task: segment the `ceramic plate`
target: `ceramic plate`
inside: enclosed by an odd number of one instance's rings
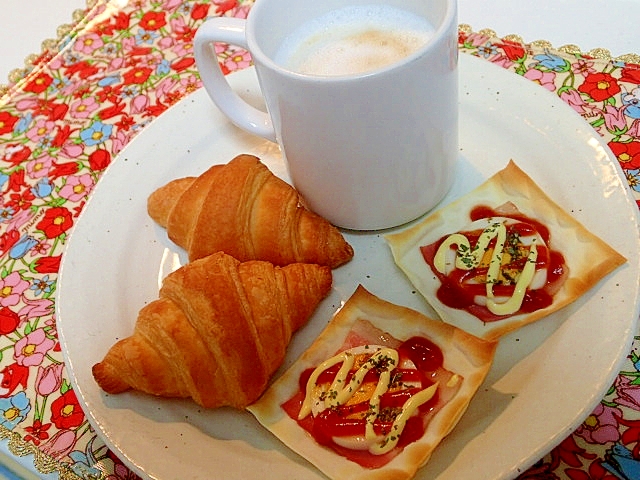
[[[454,186],[443,205],[471,190],[513,158],[549,195],[630,260],[580,300],[558,313],[502,339],[491,371],[462,420],[417,476],[424,479],[511,478],[532,464],[568,435],[590,413],[614,379],[631,344],[638,315],[639,253],[637,210],[618,164],[595,132],[575,112],[550,93],[531,82],[475,57],[460,55],[460,161]],[[146,215],[146,199],[152,191],[173,178],[200,173],[213,163],[224,163],[240,152],[258,155],[278,176],[287,177],[277,146],[239,131],[216,110],[202,89],[190,95],[149,125],[120,155],[101,180],[71,236],[58,281],[58,328],[67,365],[75,390],[89,418],[109,447],[143,478],[209,479],[213,472],[227,479],[262,478],[267,467],[275,478],[322,478],[321,474],[300,457],[286,449],[248,414],[225,409],[207,411],[188,401],[165,400],[134,393],[106,396],[94,383],[90,369],[117,339],[131,334],[138,309],[155,298],[160,280],[184,261],[184,255]],[[434,315],[395,265],[381,232],[345,235],[356,251],[354,261],[334,271],[334,290],[292,342],[284,367],[290,365],[327,323],[335,311],[360,283],[381,298]],[[258,104],[256,73],[250,69],[228,77],[238,92]]]

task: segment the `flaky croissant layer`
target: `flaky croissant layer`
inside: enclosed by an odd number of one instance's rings
[[[263,393],[271,377],[282,362],[293,333],[308,320],[321,300],[329,293],[332,282],[331,268],[324,266],[296,263],[280,268],[264,261],[241,262],[221,251],[185,265],[167,276],[159,293],[159,298],[140,310],[132,335],[115,343],[101,362],[93,366],[92,371],[95,379],[104,391],[115,394],[131,389],[166,397],[190,397],[200,405],[207,407],[229,406],[243,408],[252,403]]]
[[[258,259],[268,261],[276,265],[285,265],[298,262],[325,265],[334,268],[349,261],[353,257],[354,251],[338,230],[327,221],[304,207],[302,199],[294,188],[273,174],[257,157],[250,155],[239,155],[224,165],[215,165],[198,177],[188,177],[175,180],[153,192],[148,200],[148,214],[160,225],[166,228],[169,238],[187,251],[191,261],[218,251],[223,251],[242,261]]]

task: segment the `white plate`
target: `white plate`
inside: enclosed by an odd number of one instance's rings
[[[456,182],[444,204],[469,191],[513,158],[561,205],[630,260],[577,303],[550,317],[502,339],[492,370],[457,427],[436,451],[428,465],[419,471],[418,479],[500,479],[516,476],[567,436],[588,415],[610,386],[631,344],[638,315],[639,255],[637,208],[630,196],[622,171],[596,133],[571,109],[544,89],[481,59],[460,55],[461,158]],[[226,162],[239,153],[252,153],[261,157],[277,175],[287,176],[277,147],[237,130],[214,107],[201,89],[162,115],[125,149],[100,182],[71,237],[58,280],[58,328],[67,365],[76,392],[90,420],[105,442],[142,477],[205,479],[215,473],[225,478],[262,478],[267,473],[276,478],[323,478],[305,461],[286,449],[248,414],[223,409],[206,411],[190,402],[158,399],[133,393],[110,396],[104,395],[93,381],[90,369],[117,339],[131,334],[138,309],[156,297],[159,280],[184,258],[146,214],[146,198],[155,188],[176,177],[203,172],[210,164]],[[334,289],[308,324],[292,341],[285,367],[300,354],[359,283],[381,298],[426,312],[432,312],[394,264],[381,233],[345,235],[355,248],[355,260],[334,272]],[[249,69],[229,77],[237,90],[255,102],[257,98],[255,73]]]

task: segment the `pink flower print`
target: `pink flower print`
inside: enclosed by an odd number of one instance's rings
[[[571,64],[571,68],[572,72],[576,74],[585,76],[596,71],[594,67],[594,62],[589,60],[584,59],[580,59],[575,62]]]
[[[84,151],[83,145],[67,142],[69,143],[65,143],[60,151],[59,155],[68,158],[76,158],[81,155]]]
[[[232,15],[236,18],[245,19],[247,19],[250,9],[250,5],[241,5],[236,8],[234,14]]]
[[[22,210],[13,216],[10,221],[7,222],[7,231],[11,231],[13,229],[18,230],[32,218],[34,214],[31,209],[25,209],[27,210]]]
[[[29,283],[23,279],[17,271],[14,271],[1,280],[0,278],[0,305],[4,307],[14,306],[18,304],[24,291],[29,287]]]
[[[42,119],[38,119],[35,124],[31,129],[27,131],[26,135],[32,142],[38,143],[52,132],[55,127],[55,122],[50,120]]]
[[[559,97],[565,102],[571,106],[575,111],[582,115],[592,116],[596,114],[595,107],[591,105],[584,101],[584,100],[578,91],[574,89],[568,89],[561,92]]]
[[[69,176],[64,186],[60,189],[59,193],[60,197],[64,198],[72,202],[78,202],[85,198],[93,189],[95,185],[95,183],[91,175],[87,173],[79,176]]]
[[[104,42],[98,34],[91,32],[78,38],[75,43],[73,50],[88,55],[90,55],[96,50],[104,46]]]
[[[157,98],[163,98],[167,94],[172,92],[178,83],[176,79],[171,76],[167,76],[158,83],[155,89],[155,94]]]
[[[22,319],[29,320],[51,314],[53,310],[53,301],[46,298],[42,298],[38,299],[25,299],[24,301],[25,305],[18,311],[18,316]]]
[[[477,33],[471,33],[466,39],[465,44],[468,44],[473,47],[477,47],[481,46],[485,44],[489,41],[490,37],[489,36]]]
[[[193,44],[189,42],[188,43],[184,43],[180,42],[175,45],[172,49],[172,50],[176,55],[178,57],[184,57],[190,55],[193,51]]]
[[[38,104],[38,100],[34,98],[28,98],[30,99],[26,99],[18,100],[15,105],[17,109],[17,110],[21,111],[32,110],[36,108]]]
[[[610,131],[623,130],[626,126],[626,118],[624,114],[624,108],[617,108],[611,105],[606,105],[603,114],[604,119],[606,128]]]
[[[72,430],[67,429],[59,431],[49,440],[41,446],[41,450],[46,454],[57,459],[61,459],[68,455],[73,449],[77,440],[75,432]]]
[[[172,10],[177,8],[182,5],[183,1],[184,0],[165,0],[162,5],[163,10],[171,11]]]
[[[26,172],[29,177],[33,179],[38,179],[47,176],[54,160],[48,155],[44,155],[28,162],[26,166]]]
[[[615,442],[619,440],[620,434],[616,417],[621,418],[623,414],[619,409],[604,405],[600,403],[591,414],[576,431],[576,434],[583,438],[588,442],[594,444],[606,444],[610,442]]]
[[[615,401],[618,405],[630,408],[637,411],[640,411],[640,385],[633,384],[630,378],[621,375],[617,377],[615,384],[615,388],[618,395],[617,399]]]
[[[539,70],[535,69],[529,69],[523,76],[539,84],[545,88],[550,91],[556,91],[555,82],[556,72],[543,72]]]
[[[245,50],[238,50],[231,55],[223,61],[223,65],[230,71],[240,70],[247,67],[251,65],[251,57],[249,53]]]
[[[40,365],[48,351],[54,347],[55,343],[52,339],[48,338],[42,328],[40,328],[30,333],[16,342],[14,348],[14,357],[19,365],[28,367]]]
[[[97,110],[100,106],[96,100],[96,98],[92,96],[89,96],[78,100],[71,105],[69,113],[72,117],[77,118],[83,119],[90,118],[92,113]]]
[[[131,109],[130,113],[133,114],[143,113],[146,109],[150,102],[148,96],[143,94],[135,96],[131,101]]]
[[[46,396],[58,390],[62,383],[62,379],[63,363],[56,363],[58,364],[53,364],[46,367],[39,366],[36,378],[36,389],[39,395]]]

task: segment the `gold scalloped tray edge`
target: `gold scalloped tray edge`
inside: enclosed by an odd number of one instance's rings
[[[49,53],[52,56],[58,53],[65,39],[74,32],[86,17],[88,11],[89,11],[101,2],[107,2],[110,0],[86,0],[86,8],[81,8],[72,12],[71,23],[60,25],[56,30],[57,38],[45,39],[41,44],[41,52],[28,55],[25,59],[24,63],[24,67],[12,70],[8,75],[8,84],[0,84],[0,99],[10,93],[12,87],[28,76],[34,69],[41,58]]]
[[[604,48],[596,48],[589,51],[584,51],[578,46],[574,44],[569,44],[558,47],[554,47],[548,40],[537,40],[530,42],[526,42],[520,35],[514,34],[510,34],[500,38],[493,29],[485,28],[475,32],[489,37],[493,37],[508,41],[539,48],[547,49],[551,49],[573,55],[580,55],[610,61],[618,61],[626,63],[640,64],[640,54],[630,53],[625,54],[614,57],[608,49]],[[474,32],[473,28],[467,24],[459,24],[459,31],[464,33],[469,34]]]

